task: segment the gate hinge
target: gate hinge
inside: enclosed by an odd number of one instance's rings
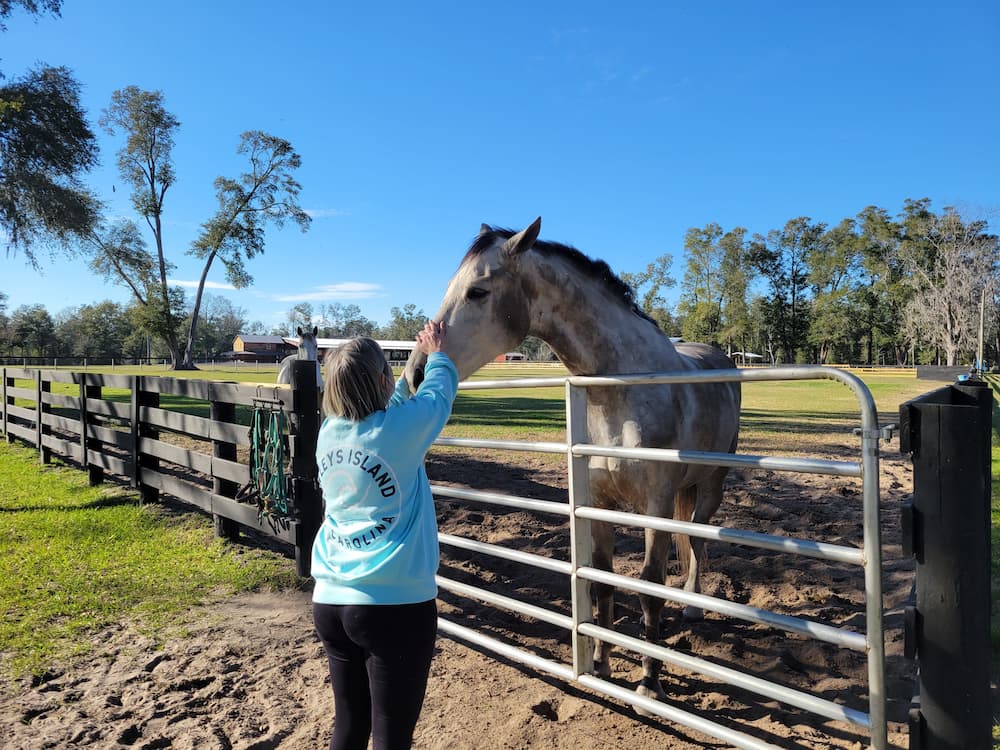
[[[895,423],[886,425],[874,430],[865,430],[861,428],[853,428],[853,434],[864,437],[873,438],[880,440],[891,441],[898,430],[898,424]]]

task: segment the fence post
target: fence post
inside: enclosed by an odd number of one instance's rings
[[[240,525],[234,520],[218,514],[213,514],[214,535],[232,541],[238,541],[240,534]],[[210,417],[213,422],[235,423],[236,408],[234,403],[217,400],[210,398]],[[237,447],[235,443],[224,441],[212,438],[213,456],[224,460],[237,461]],[[229,498],[234,498],[240,487],[237,483],[217,477],[213,470],[213,493]],[[210,384],[210,397],[215,395],[214,384]]]
[[[9,402],[7,390],[8,386],[7,367],[2,368],[2,421],[3,431],[6,442],[11,443],[12,437],[8,429],[8,404]]]
[[[36,372],[36,440],[41,464],[47,464],[51,462],[51,450],[44,443],[45,436],[49,435],[51,430],[44,422],[44,415],[51,412],[51,405],[43,402],[44,394],[50,392],[51,386],[50,382],[45,380],[43,376],[43,371],[39,368]]]
[[[320,422],[319,415],[318,389],[316,379],[316,362],[312,360],[294,360],[291,367],[292,387],[292,410],[291,469],[294,500],[299,519],[296,529],[295,555],[297,576],[306,577],[310,575],[312,543],[321,523],[323,514],[322,501],[317,479],[317,468],[315,455]]]
[[[88,440],[87,435],[88,431],[89,419],[87,400],[88,395],[87,384],[87,373],[79,373],[79,419],[80,461],[81,469],[88,470]]]
[[[910,750],[959,750],[991,747],[990,663],[991,659],[990,608],[990,530],[992,391],[985,383],[972,381],[938,389],[900,406],[901,452],[912,454],[914,489],[912,507],[904,517],[904,547],[916,557],[916,609],[909,617],[908,650],[919,660],[918,706],[910,717]]]
[[[159,490],[155,487],[143,483],[142,478],[143,469],[149,469],[158,473],[160,463],[158,458],[143,453],[139,444],[143,438],[157,439],[160,431],[145,424],[141,419],[143,406],[158,407],[160,401],[158,392],[145,390],[145,381],[151,377],[147,376],[137,377],[138,391],[136,402],[137,445],[136,476],[142,502],[156,502],[159,498]]]
[[[100,385],[92,385],[88,383],[89,375],[81,372],[80,381],[80,435],[82,456],[81,461],[81,467],[87,471],[89,486],[95,486],[103,482],[105,472],[101,466],[91,465],[89,461],[89,447],[93,446],[96,450],[100,450],[100,441],[89,437],[90,425],[94,423],[87,405],[89,398],[99,400],[102,395],[102,389]]]

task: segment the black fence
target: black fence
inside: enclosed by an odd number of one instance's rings
[[[904,515],[903,551],[916,557],[915,599],[907,610],[906,654],[919,662],[917,693],[910,716],[910,750],[958,750],[993,747],[990,687],[992,648],[990,625],[991,593],[991,448],[993,395],[988,383],[972,379],[932,391],[900,406],[901,450],[912,455],[914,471],[914,496]]]
[[[293,388],[189,379],[3,367],[0,400],[0,431],[8,441],[19,439],[38,448],[43,464],[57,456],[87,471],[92,484],[111,479],[127,483],[139,490],[144,501],[156,501],[162,492],[212,514],[217,534],[236,540],[245,527],[293,546],[299,575],[308,576],[311,546],[323,512],[316,480],[315,445],[319,422],[315,362],[298,361],[293,364]],[[277,514],[257,501],[240,501],[241,489],[253,486],[250,425],[255,409],[287,411],[290,428],[287,435],[290,459],[286,467],[290,502],[286,513]]]

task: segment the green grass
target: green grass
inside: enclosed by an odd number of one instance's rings
[[[859,425],[859,407],[853,391],[835,380],[750,383],[744,383],[742,391],[741,433],[749,437],[766,439],[795,434],[830,431],[832,423],[846,430]],[[516,427],[522,439],[533,440],[562,441],[565,435],[565,413],[564,388],[560,386],[517,390],[463,390],[459,394],[444,435],[494,439],[509,437],[509,430]],[[864,379],[875,400],[881,424],[897,423],[900,404],[932,389],[938,385],[910,377],[868,375]],[[566,372],[552,369],[540,371],[526,366],[508,369],[506,377],[558,377]],[[493,372],[481,372],[471,379],[502,379]]]
[[[159,505],[140,505],[136,494],[118,486],[88,487],[86,473],[70,468],[38,465],[37,452],[0,442],[0,564],[0,640],[4,678],[42,673],[56,661],[88,651],[88,636],[105,626],[131,619],[147,632],[156,632],[169,623],[178,623],[190,607],[215,597],[265,587],[297,586],[292,563],[278,554],[240,545],[227,545],[213,537],[212,526],[201,513],[175,513]]]

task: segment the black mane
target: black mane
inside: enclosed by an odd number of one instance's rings
[[[532,249],[546,255],[556,255],[568,261],[580,272],[603,283],[613,294],[621,298],[622,302],[636,315],[656,325],[656,321],[638,306],[633,290],[614,273],[605,261],[592,259],[574,247],[549,241],[538,240],[533,244]],[[477,257],[490,248],[499,240],[507,240],[517,232],[510,229],[484,225],[484,230],[473,242],[463,260]]]

